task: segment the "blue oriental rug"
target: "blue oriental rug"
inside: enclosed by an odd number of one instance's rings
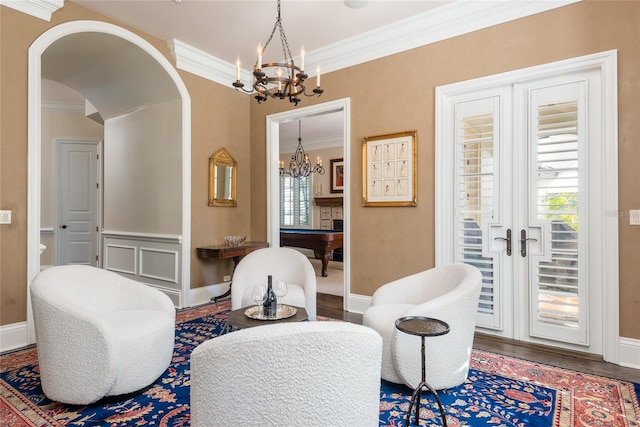
[[[472,367],[468,378],[461,386],[438,393],[445,408],[448,426],[520,426],[524,427],[549,426],[640,426],[639,385],[481,351],[473,350]],[[91,426],[106,426],[110,427],[135,426],[186,427],[190,425],[189,397],[189,360],[192,350],[199,344],[220,334],[229,308],[229,301],[181,311],[177,315],[175,349],[173,359],[169,368],[152,386],[137,394],[114,400],[104,400],[89,406],[72,406],[50,401],[43,394],[40,384],[36,349],[32,346],[0,355],[0,427]],[[412,391],[406,387],[381,381],[380,426],[405,426],[405,418]],[[439,412],[432,396],[426,393],[421,408],[420,425],[442,425]]]

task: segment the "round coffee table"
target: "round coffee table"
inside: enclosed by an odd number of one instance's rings
[[[276,323],[285,323],[307,321],[308,319],[308,315],[304,307],[296,307],[296,312],[293,316],[281,319],[259,320],[250,318],[245,315],[246,310],[251,307],[242,307],[242,308],[230,311],[227,316],[226,323],[222,330],[221,334],[237,329],[242,329]]]
[[[396,328],[401,331],[408,334],[421,336],[421,349],[422,361],[421,365],[422,371],[421,383],[417,386],[412,395],[406,418],[406,426],[410,425],[410,419],[412,410],[415,404],[415,409],[416,413],[414,421],[414,425],[419,425],[421,396],[424,388],[431,391],[434,395],[442,417],[444,427],[447,427],[445,412],[437,393],[435,389],[426,382],[425,355],[425,337],[431,337],[443,335],[449,333],[450,329],[449,325],[444,321],[427,317],[417,316],[407,316],[396,320]]]

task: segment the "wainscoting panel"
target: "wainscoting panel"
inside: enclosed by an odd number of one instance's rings
[[[137,275],[137,247],[135,246],[118,244],[109,242],[105,238],[104,257],[104,268],[111,271],[133,275]]]
[[[140,234],[110,231],[102,233],[103,243],[103,268],[116,272],[130,278],[147,284],[157,288],[165,293],[173,300],[175,305],[179,306],[181,294],[181,240],[180,236]]]
[[[144,247],[146,248],[140,248],[140,276],[151,279],[178,284],[178,277],[179,265],[178,263],[179,255],[178,251],[162,250]]]

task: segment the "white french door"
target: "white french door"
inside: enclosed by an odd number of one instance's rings
[[[438,263],[463,262],[477,266],[483,272],[483,284],[478,311],[477,327],[483,332],[523,341],[533,342],[603,355],[603,256],[602,223],[604,214],[602,173],[603,119],[601,74],[599,69],[584,69],[575,71],[541,75],[529,74],[526,79],[462,91],[446,99],[446,105],[439,105],[439,112],[450,116],[441,123],[449,128],[438,133],[438,161],[451,166],[449,170],[438,174],[438,179],[447,181],[435,186],[452,189],[452,195],[437,198],[444,204],[435,228],[442,231],[438,239]]]

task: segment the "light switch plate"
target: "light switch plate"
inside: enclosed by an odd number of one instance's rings
[[[11,224],[11,215],[12,211],[10,210],[0,210],[0,224]]]
[[[630,225],[640,225],[640,210],[630,210],[629,213],[629,217]]]

